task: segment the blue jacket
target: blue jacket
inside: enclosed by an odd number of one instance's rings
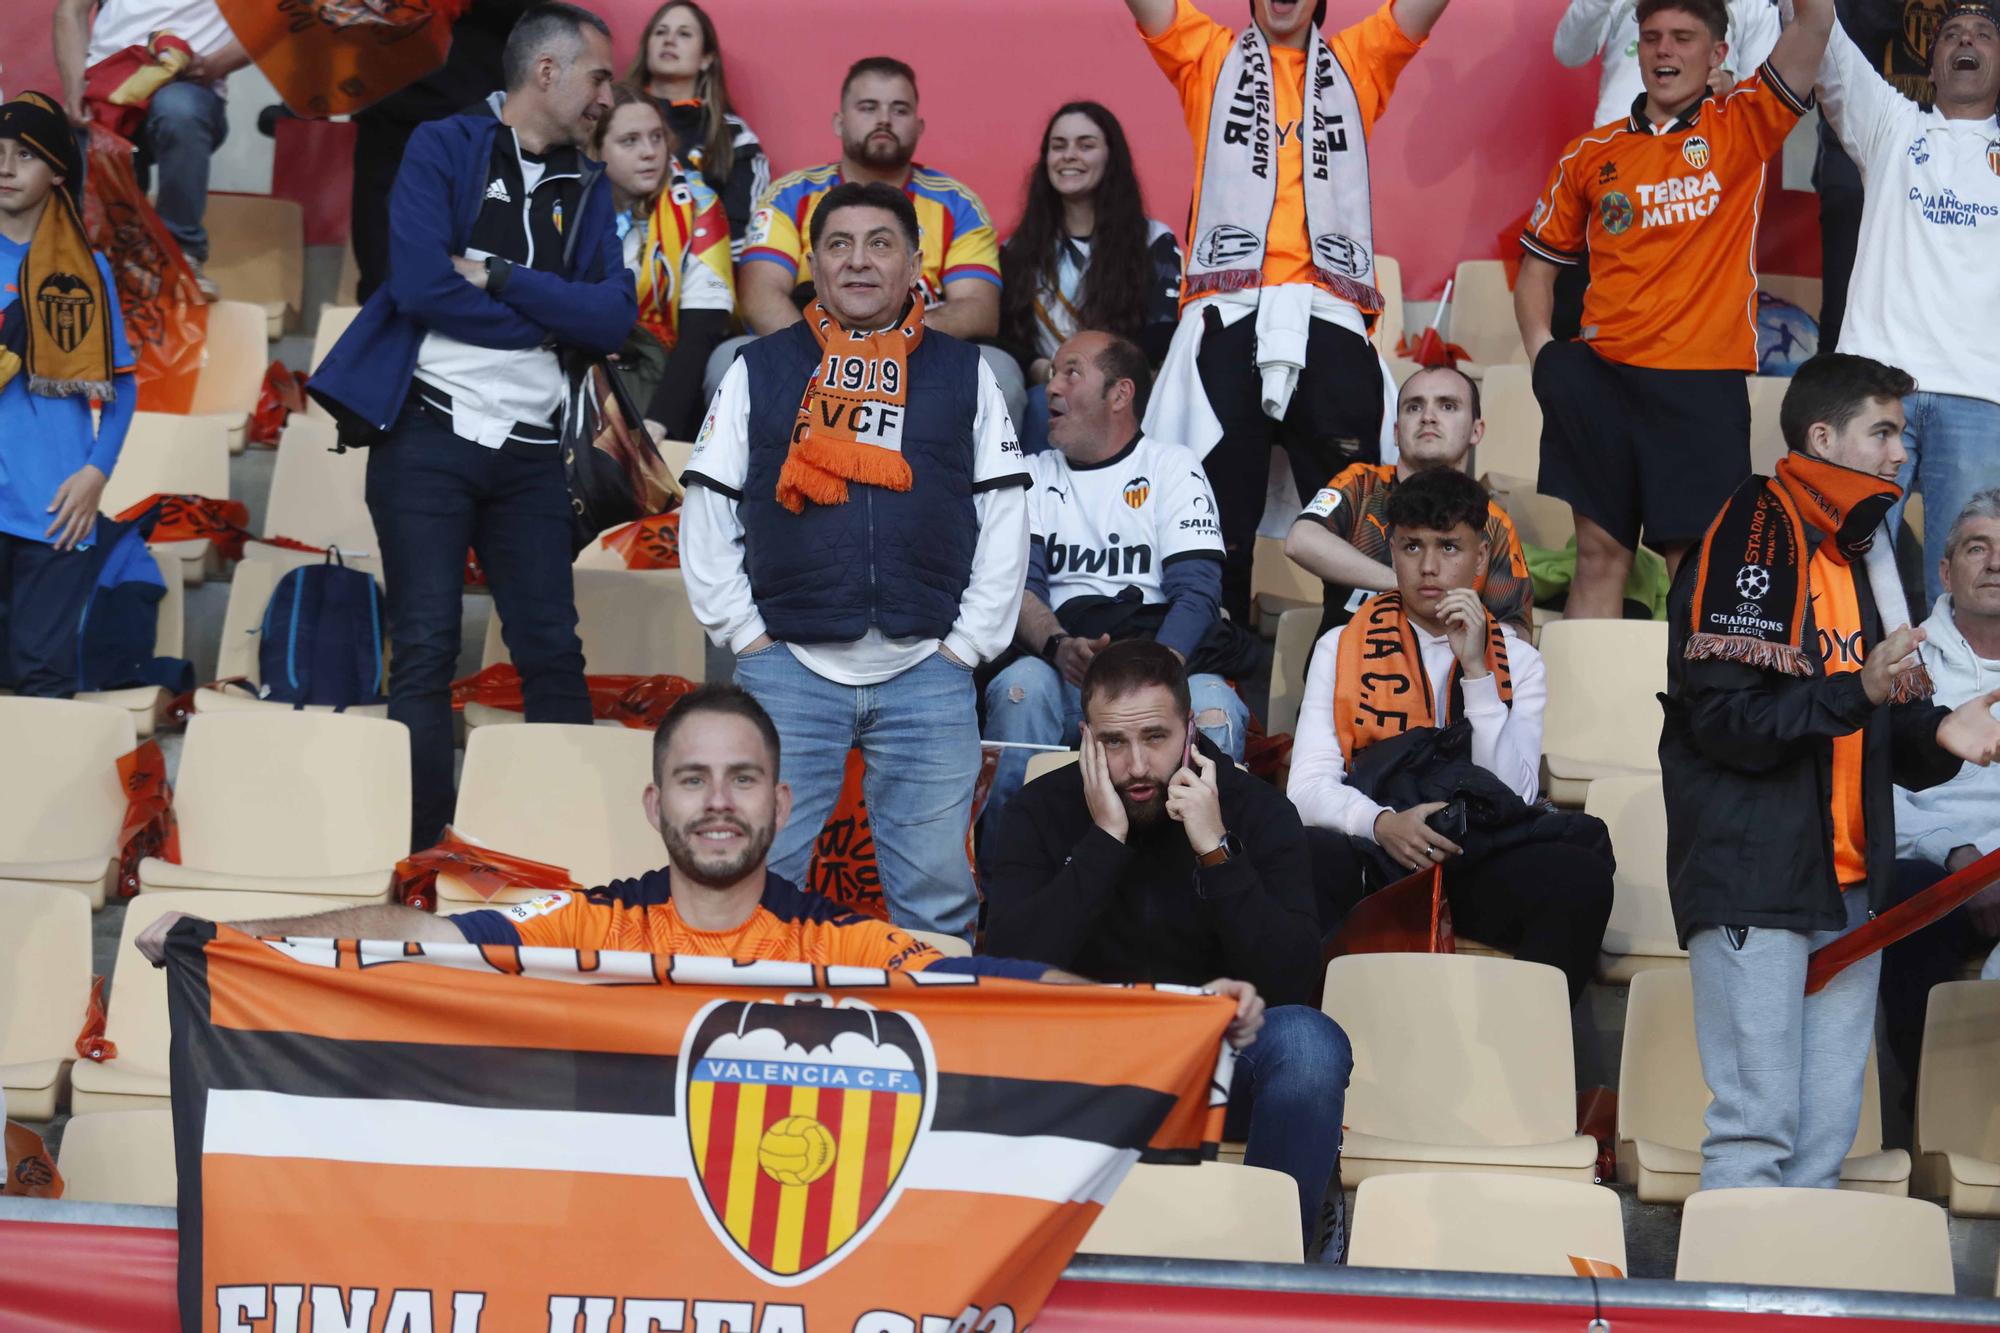
[[[482,204],[498,119],[483,108],[419,126],[409,141],[389,199],[393,253],[387,282],[374,293],[308,383],[307,391],[345,427],[386,430],[400,414],[425,334],[432,330],[473,345],[513,351],[551,343],[604,355],[617,351],[636,321],[635,282],[623,263],[615,228],[611,188],[599,164],[585,163],[572,274],[567,277],[516,266],[499,296],[490,295],[459,276],[450,260],[462,251]]]

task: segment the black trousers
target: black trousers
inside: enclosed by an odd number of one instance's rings
[[[1822,188],[1820,195],[1820,215],[1822,246],[1822,300],[1819,321],[1819,349],[1824,352],[1836,350],[1842,324],[1852,270],[1856,259],[1864,196],[1861,190],[1842,187]]]
[[[356,130],[351,191],[350,234],[358,271],[357,300],[362,303],[387,280],[391,246],[389,198],[409,140],[417,123],[365,110],[352,117]]]
[[[27,697],[69,698],[77,691],[79,620],[95,582],[99,563],[88,550],[58,551],[51,543],[0,533],[0,683]]]
[[[1914,1124],[1915,1100],[1923,1033],[1930,991],[1935,985],[1955,980],[1980,941],[1963,905],[1932,924],[1884,948],[1880,987],[1890,1052],[1907,1081],[1902,1107]],[[1896,862],[1895,903],[1901,903],[1946,877],[1945,867],[1921,859],[1900,859]]]
[[[1283,421],[1273,420],[1262,411],[1254,316],[1224,328],[1218,311],[1208,309],[1197,363],[1206,396],[1222,427],[1222,438],[1203,463],[1215,495],[1225,548],[1223,605],[1235,621],[1247,623],[1256,532],[1265,507],[1271,447],[1278,444],[1286,450],[1302,504],[1307,502],[1336,472],[1357,461],[1379,461],[1383,388],[1381,364],[1371,343],[1349,330],[1323,320],[1312,320],[1307,343],[1307,360]]]

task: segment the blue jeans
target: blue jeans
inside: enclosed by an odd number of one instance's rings
[[[1270,1007],[1256,1040],[1238,1055],[1224,1132],[1232,1139],[1247,1137],[1245,1164],[1282,1171],[1293,1178],[1299,1193],[1300,1217],[1308,1261],[1315,1259],[1314,1244],[1321,1208],[1330,1188],[1338,1188],[1337,1171],[1345,1092],[1353,1066],[1351,1043],[1339,1025],[1321,1010],[1300,1004]]]
[[[935,653],[899,676],[877,685],[853,687],[835,682],[810,671],[781,643],[737,659],[736,679],[771,715],[781,738],[780,778],[792,788],[791,818],[776,836],[767,863],[772,872],[805,888],[815,837],[837,804],[849,748],[860,747],[866,767],[863,789],[883,896],[894,924],[971,939],[978,899],[966,854],[966,833],[981,756],[971,670]]]
[[[157,171],[156,210],[190,261],[205,262],[209,253],[208,236],[203,226],[210,175],[211,156],[227,137],[226,101],[214,90],[205,85],[179,79],[162,87],[151,99],[142,133],[146,152]]]
[[[1913,622],[1922,621],[1943,590],[1938,571],[1950,527],[1973,493],[2000,482],[2000,403],[1978,398],[1919,391],[1903,399],[1907,422],[1903,440],[1909,456],[1897,479],[1907,494],[1913,482],[1924,498],[1924,572],[1927,606],[1910,608]],[[1901,521],[1901,502],[1889,514],[1892,533]]]
[[[1063,680],[1054,668],[1039,658],[1021,657],[999,672],[985,687],[985,738],[989,740],[1048,745],[1077,744],[1082,717],[1080,688]],[[1245,749],[1248,708],[1223,677],[1208,672],[1189,676],[1190,707],[1198,720],[1211,711],[1222,714],[1221,719],[1196,728],[1233,761],[1241,761]],[[999,813],[1024,784],[1029,751],[1003,749],[980,823],[988,836],[998,827]]]
[[[485,572],[510,656],[522,679],[526,721],[592,724],[571,570],[569,493],[554,446],[543,457],[510,454],[459,438],[417,406],[409,406],[367,459],[366,498],[381,543],[391,652],[388,715],[409,728],[412,770],[412,846],[433,846],[455,807],[453,722],[450,687],[459,659],[465,555],[472,548]]]

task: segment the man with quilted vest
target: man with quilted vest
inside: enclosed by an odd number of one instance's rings
[[[773,717],[783,741],[781,778],[794,791],[793,817],[771,848],[771,869],[792,882],[806,883],[813,839],[838,800],[849,749],[858,747],[882,890],[895,925],[971,937],[977,900],[966,853],[966,835],[980,756],[973,669],[1008,647],[1020,607],[1028,554],[1027,467],[997,384],[975,347],[924,325],[923,310],[909,299],[921,260],[917,216],[903,191],[876,183],[846,182],[828,193],[809,223],[817,296],[801,321],[749,345],[721,383],[683,475],[682,566],[693,610],[713,640],[738,654],[737,679]]]

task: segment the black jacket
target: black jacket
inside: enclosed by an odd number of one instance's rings
[[[1800,679],[1734,662],[1684,660],[1698,560],[1690,558],[1680,568],[1669,599],[1668,693],[1661,696],[1665,718],[1659,749],[1665,792],[1669,886],[1681,944],[1697,928],[1717,925],[1762,926],[1804,931],[1841,929],[1847,922],[1832,856],[1832,739],[1864,728],[1863,803],[1871,910],[1880,912],[1892,901],[1894,848],[1893,783],[1916,791],[1948,781],[1961,763],[1935,743],[1936,729],[1949,711],[1925,701],[1876,707],[1868,702],[1859,672],[1824,675],[1814,654],[1814,675]],[[1864,644],[1879,644],[1884,632],[1867,578],[1856,571]],[[1808,604],[1802,642],[1815,644],[1819,635]]]
[[[1039,961],[1101,981],[1199,984],[1224,976],[1251,981],[1270,1004],[1318,1004],[1322,990],[1318,927],[1304,830],[1294,807],[1278,789],[1239,770],[1204,738],[1196,743],[1217,765],[1222,818],[1245,853],[1213,868],[1199,868],[1181,825],[1163,817],[1153,828],[1132,831],[1123,845],[1095,826],[1085,805],[1081,765],[1071,765],[1026,785],[1008,805],[990,851],[984,887],[989,910],[984,952]]]

